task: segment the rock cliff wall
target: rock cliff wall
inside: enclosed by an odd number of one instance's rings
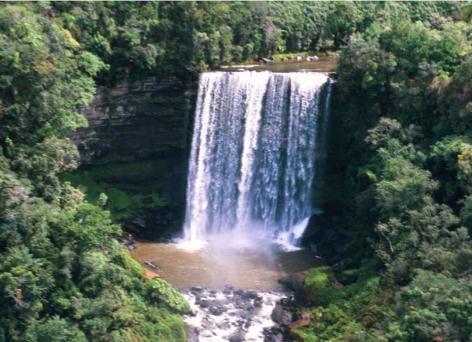
[[[81,151],[82,165],[101,164],[110,162],[142,160],[157,157],[164,157],[180,155],[186,155],[190,119],[193,103],[192,99],[193,93],[191,85],[186,85],[174,78],[160,79],[151,76],[140,81],[130,83],[124,82],[112,88],[99,88],[91,105],[81,110],[89,122],[89,127],[77,131],[71,138]]]
[[[137,217],[145,218],[147,228],[145,234],[163,236],[165,232],[171,231],[176,232],[181,228],[185,200],[187,165],[192,126],[192,119],[197,88],[197,84],[186,84],[174,78],[159,79],[155,77],[150,77],[134,82],[124,82],[112,88],[100,88],[90,106],[80,109],[89,123],[88,127],[75,132],[71,138],[78,147],[81,155],[81,167],[66,179],[87,191],[89,199],[93,201],[94,193],[105,192],[109,198],[110,209],[119,221],[132,221]]]

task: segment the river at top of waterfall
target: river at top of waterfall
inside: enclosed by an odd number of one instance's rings
[[[274,241],[288,248],[292,248],[298,244],[310,217],[314,213],[313,184],[315,177],[318,124],[320,116],[324,115],[322,102],[330,79],[326,74],[313,72],[278,73],[246,71],[242,72],[207,72],[200,76],[197,106],[195,114],[192,147],[189,163],[186,215],[182,245],[191,248],[198,248],[215,239],[231,237],[231,244],[240,244],[244,247],[266,241],[269,245]]]

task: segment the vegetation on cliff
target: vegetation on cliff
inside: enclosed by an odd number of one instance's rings
[[[318,306],[310,309],[316,318],[310,327],[297,330],[296,335],[311,340],[370,340],[438,341],[470,339],[472,310],[471,285],[472,164],[471,75],[471,23],[458,20],[460,3],[337,2],[249,3],[242,2],[212,3],[40,2],[36,3],[4,3],[0,5],[0,293],[0,340],[7,341],[146,341],[181,341],[186,338],[180,314],[189,309],[178,293],[163,281],[145,281],[140,267],[114,239],[121,231],[104,208],[107,198],[98,194],[96,205],[84,200],[84,194],[57,176],[76,167],[80,156],[67,137],[69,133],[87,124],[77,108],[90,102],[96,84],[111,84],[122,79],[153,75],[194,76],[197,72],[224,64],[280,53],[342,48],[333,111],[335,128],[343,131],[331,145],[330,182],[341,184],[342,192],[332,192],[331,203],[337,210],[330,248],[336,244],[342,263],[337,270],[321,269],[310,272],[305,284]],[[344,289],[331,289],[335,276],[346,283]],[[116,192],[112,205],[124,206]],[[365,261],[360,265],[348,261],[348,257]]]

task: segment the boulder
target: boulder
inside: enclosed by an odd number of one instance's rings
[[[264,331],[264,341],[267,342],[276,342],[291,341],[291,339],[285,338],[284,340],[284,331],[281,327],[275,326],[270,328],[266,328]]]
[[[288,326],[293,320],[293,316],[291,312],[285,307],[280,303],[277,303],[271,315],[272,320],[277,323],[283,325]]]
[[[195,287],[191,287],[190,291],[193,293],[201,293],[203,290],[203,288],[199,286],[193,286]]]
[[[274,62],[274,60],[273,59],[265,58],[264,58],[259,59],[265,64],[273,64]]]
[[[227,309],[224,306],[220,305],[212,305],[214,306],[210,306],[209,311],[212,315],[218,316],[223,314]]]
[[[301,272],[297,273],[291,274],[279,280],[280,285],[281,284],[294,293],[295,300],[300,303],[304,300],[304,283],[307,273],[308,272]]]
[[[149,261],[145,261],[147,262],[144,262],[145,266],[146,266],[154,270],[159,270],[160,268],[154,263]]]
[[[244,340],[244,333],[240,330],[239,330],[234,333],[234,334],[229,337],[229,342],[243,342]]]
[[[246,291],[241,294],[241,296],[242,298],[247,299],[254,299],[258,298],[258,296],[256,292],[254,291]]]

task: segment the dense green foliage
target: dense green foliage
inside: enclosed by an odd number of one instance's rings
[[[86,194],[87,201],[96,204],[102,203],[105,209],[110,211],[113,219],[118,222],[128,219],[132,219],[143,215],[144,210],[158,207],[162,207],[167,204],[165,199],[159,195],[161,193],[162,183],[159,179],[155,179],[154,175],[159,171],[163,163],[154,161],[141,161],[143,162],[121,163],[110,163],[76,170],[61,175],[61,180],[68,181]]]
[[[329,340],[340,341],[368,341],[371,337],[364,329],[373,325],[383,314],[382,302],[386,296],[379,289],[380,280],[379,275],[372,271],[370,264],[366,264],[361,269],[344,271],[343,277],[355,277],[357,281],[347,286],[343,286],[337,282],[334,273],[329,266],[311,269],[305,280],[304,288],[307,299],[317,306],[306,310],[313,318],[309,328],[300,328],[292,330],[292,335],[296,340],[311,341],[325,341]],[[381,340],[380,336],[376,336],[377,340]],[[342,279],[341,275],[337,276]]]
[[[311,340],[466,341],[472,338],[470,318],[472,314],[471,280],[472,264],[471,218],[472,144],[472,91],[472,24],[463,20],[453,20],[445,17],[437,23],[398,18],[376,21],[362,34],[353,34],[340,55],[333,109],[333,127],[346,133],[332,141],[330,167],[332,184],[342,182],[342,192],[334,193],[327,205],[338,208],[334,219],[337,225],[336,238],[342,248],[338,257],[351,259],[350,268],[346,266],[337,269],[337,277],[349,285],[338,291],[318,272],[317,279],[312,273],[305,282],[310,293],[329,292],[328,301],[319,300],[323,316],[309,328],[295,332]],[[363,302],[354,296],[339,300],[345,291],[364,283],[369,272],[381,277],[381,282],[371,288],[358,287],[358,295],[366,291],[378,294]],[[361,267],[365,268],[365,262],[377,260],[380,266],[360,271],[352,260],[364,258]]]
[[[100,82],[111,82],[128,77],[134,78],[147,74],[169,74],[187,77],[203,70],[232,62],[243,61],[279,53],[336,49],[347,43],[350,35],[355,32],[363,31],[380,16],[393,21],[410,16],[414,20],[421,20],[436,26],[442,25],[443,16],[452,14],[459,7],[453,3],[417,3],[307,2],[232,2],[144,2],[135,4],[115,2],[93,2],[79,3],[55,2],[44,6],[44,11],[55,13],[54,17],[78,42],[108,65],[108,69],[100,74]]]
[[[58,180],[58,174],[76,167],[78,159],[77,149],[67,140],[67,134],[86,123],[76,108],[89,102],[94,92],[96,74],[106,66],[96,55],[84,48],[67,29],[48,15],[48,4],[2,4],[0,14],[0,136],[2,148],[0,152],[0,295],[0,341],[119,341],[146,340],[185,341],[185,334],[181,313],[189,310],[188,305],[177,292],[162,280],[148,281],[144,279],[142,268],[114,238],[120,234],[120,227],[112,223],[109,212],[84,200],[84,195],[68,183]]]
[[[470,5],[465,6],[460,20],[460,3],[346,2],[139,2],[37,2],[0,4],[0,239],[0,341],[181,341],[186,339],[180,314],[188,310],[186,302],[170,285],[161,280],[145,281],[142,269],[115,240],[121,229],[111,221],[110,209],[118,220],[143,206],[162,203],[156,193],[132,196],[93,177],[87,181],[88,198],[64,179],[74,182],[74,174],[58,177],[78,166],[79,154],[67,137],[70,132],[87,124],[77,108],[91,101],[96,84],[109,85],[124,79],[153,75],[192,78],[200,71],[230,63],[292,52],[312,52],[342,49],[339,63],[332,126],[344,132],[332,143],[328,185],[332,185],[331,204],[337,208],[331,238],[345,267],[311,270],[304,286],[316,307],[305,309],[315,316],[310,327],[294,330],[294,336],[308,340],[439,341],[470,340],[472,310],[471,285],[472,251],[470,237],[472,226],[472,75]],[[362,263],[347,262],[347,256]]]

